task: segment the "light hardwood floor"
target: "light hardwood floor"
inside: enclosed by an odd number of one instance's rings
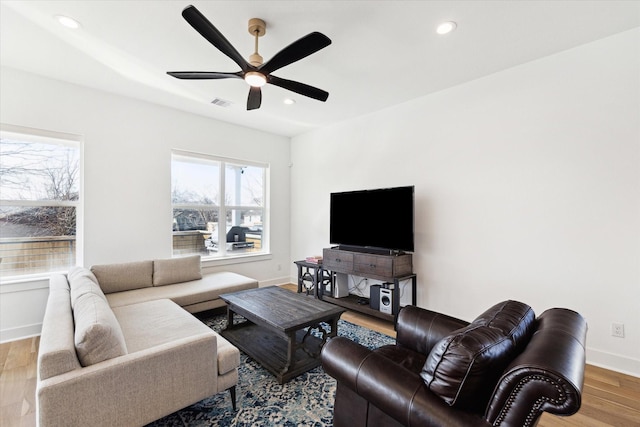
[[[582,406],[578,413],[570,417],[560,417],[544,413],[538,425],[543,427],[640,427],[640,378],[622,374],[587,364]],[[35,426],[35,402],[36,370],[39,336],[27,339],[0,344],[0,427],[18,426],[31,427]],[[394,337],[393,324],[355,312],[345,312],[342,319]],[[295,291],[296,285],[286,285],[283,287]]]

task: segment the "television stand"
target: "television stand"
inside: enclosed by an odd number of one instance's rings
[[[326,301],[354,311],[361,312],[382,319],[395,322],[400,306],[400,298],[401,294],[400,283],[406,280],[411,280],[411,304],[416,306],[416,291],[417,277],[412,271],[412,254],[385,255],[357,252],[333,248],[325,248],[323,252],[323,259],[322,270],[329,272],[331,279],[329,292],[326,291],[325,286],[319,286],[317,297]],[[337,298],[333,296],[336,283],[336,273],[341,273],[379,280],[393,284],[392,297],[392,314],[385,313],[358,302],[362,297],[353,295]]]

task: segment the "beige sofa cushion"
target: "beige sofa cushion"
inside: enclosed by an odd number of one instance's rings
[[[153,270],[153,261],[140,261],[127,263],[100,265],[91,266],[91,271],[95,276],[100,286],[105,294],[143,288],[152,286]]]
[[[95,276],[90,270],[82,267],[73,267],[67,274],[70,290],[71,308],[75,307],[77,299],[82,295],[89,293],[97,295],[106,301],[106,297],[101,289]]]
[[[127,354],[127,350],[123,334],[113,312],[105,299],[93,293],[84,293],[77,298],[73,312],[75,326],[74,341],[77,355],[82,366],[89,366],[109,359]]]
[[[202,279],[201,264],[201,257],[198,255],[180,258],[155,260],[153,262],[153,286],[160,286]]]
[[[217,300],[221,294],[235,292],[258,287],[258,282],[254,279],[231,272],[219,272],[204,275],[202,279],[168,285],[109,294],[106,297],[111,307],[116,307],[159,299],[170,299],[179,305],[185,307],[205,301]]]
[[[236,369],[240,366],[240,355],[239,350],[222,336],[218,335],[217,338],[217,351],[218,371],[218,375],[224,375]]]
[[[87,268],[75,266],[70,269],[67,274],[68,281],[70,282],[79,278],[83,277],[87,278],[96,284],[100,284],[99,283],[95,275]]]
[[[195,336],[216,336],[214,332],[203,323],[173,302],[167,299],[160,299],[137,304],[113,308],[113,312],[122,329],[126,342],[128,351],[132,353],[143,351]],[[216,348],[211,348],[211,355],[215,358]]]

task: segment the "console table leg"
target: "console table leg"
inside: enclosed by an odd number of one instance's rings
[[[299,264],[297,264],[298,276],[298,285],[297,292],[300,293],[302,292],[302,289],[304,285],[303,280],[303,274],[302,270],[303,266]]]
[[[335,317],[331,319],[331,330],[329,334],[329,337],[333,337],[337,336],[338,324],[339,317]]]

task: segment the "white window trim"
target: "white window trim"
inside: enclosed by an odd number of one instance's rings
[[[0,136],[4,138],[20,139],[29,141],[78,147],[79,153],[79,169],[80,173],[78,190],[79,196],[78,201],[66,201],[48,200],[42,201],[20,200],[0,200],[0,205],[21,206],[71,206],[76,208],[76,254],[75,265],[83,266],[84,244],[84,137],[80,135],[46,130],[3,123],[0,123]],[[0,277],[0,285],[10,285],[38,281],[50,277],[51,273],[40,273],[6,276]],[[60,271],[61,274],[67,271]]]
[[[221,256],[202,256],[202,260],[201,264],[206,267],[241,263],[268,260],[272,259],[270,244],[270,164],[268,163],[244,159],[233,158],[203,153],[177,149],[171,149],[171,161],[176,157],[182,157],[187,160],[200,159],[204,161],[220,162],[222,166],[219,171],[220,175],[220,181],[221,197],[224,198],[225,180],[225,169],[227,164],[238,164],[263,168],[263,178],[264,206],[257,208],[262,210],[264,215],[263,222],[262,246],[261,251],[257,253],[253,252],[230,255],[223,246]],[[250,209],[256,207],[244,206],[227,206],[223,203],[216,207],[219,209],[219,218],[226,218],[226,211],[230,209]],[[170,218],[173,218],[173,211],[174,207],[202,207],[202,205],[180,204],[175,204],[171,203],[171,209]],[[178,257],[181,255],[173,255],[173,242],[170,249],[173,257]]]

